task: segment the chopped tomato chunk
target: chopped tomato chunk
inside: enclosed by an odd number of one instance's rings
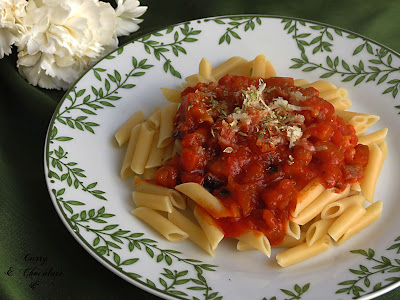
[[[182,151],[157,171],[155,177],[156,183],[171,188],[178,184],[186,182],[197,182],[215,196],[229,210],[234,213],[234,217],[216,216],[216,222],[227,237],[237,237],[249,230],[256,230],[261,232],[270,240],[271,244],[279,244],[285,236],[289,217],[296,206],[299,191],[317,177],[325,187],[343,190],[350,184],[361,181],[369,156],[369,147],[359,144],[354,127],[345,123],[335,112],[333,105],[320,97],[318,90],[311,88],[304,89],[295,86],[292,77],[274,77],[266,79],[227,75],[216,82],[199,83],[194,87],[189,87],[182,92],[182,102],[174,119],[175,125],[173,136],[181,141]]]

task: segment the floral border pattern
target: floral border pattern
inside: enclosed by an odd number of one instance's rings
[[[131,57],[131,70],[123,75],[117,70],[104,69],[98,63],[90,71],[97,80],[99,85],[92,85],[90,90],[71,88],[54,115],[47,138],[46,165],[48,169],[48,183],[50,188],[56,181],[64,186],[58,189],[51,188],[52,195],[65,220],[80,239],[101,258],[118,271],[147,287],[178,299],[209,299],[220,300],[224,297],[212,288],[207,279],[207,273],[216,271],[217,266],[204,263],[198,260],[185,258],[181,252],[170,249],[161,249],[156,241],[148,238],[141,232],[132,232],[110,222],[116,216],[104,207],[84,209],[86,204],[83,200],[64,199],[66,189],[80,190],[93,199],[107,201],[106,192],[101,189],[98,181],[88,179],[82,166],[69,159],[68,142],[73,140],[73,136],[59,136],[60,128],[64,126],[89,134],[96,134],[96,128],[101,125],[95,122],[98,110],[114,108],[121,99],[117,92],[122,89],[133,89],[137,78],[145,76],[147,71],[155,66],[148,63],[148,58]],[[400,66],[394,65],[391,51],[365,38],[331,26],[296,19],[282,18],[283,31],[292,37],[299,51],[299,56],[291,59],[293,63],[291,68],[309,72],[316,70],[325,71],[319,78],[327,78],[333,76],[341,76],[343,82],[352,82],[356,85],[375,80],[377,85],[386,85],[383,94],[391,94],[393,98],[397,97],[400,84],[400,79],[396,77]],[[182,74],[173,64],[173,58],[188,54],[185,43],[195,43],[201,36],[201,30],[191,27],[195,22],[187,22],[148,34],[132,42],[142,44],[146,53],[162,63],[163,72],[182,79]],[[356,298],[379,290],[395,282],[399,282],[399,277],[387,277],[388,284],[376,283],[369,292],[371,285],[370,277],[380,272],[400,273],[400,260],[396,258],[392,260],[385,256],[378,260],[373,249],[350,251],[353,253],[365,256],[367,260],[375,262],[376,266],[368,267],[360,264],[359,269],[348,269],[353,274],[358,275],[358,279],[342,281],[338,285],[347,286],[338,290],[338,294],[351,294]],[[211,22],[223,26],[225,30],[217,41],[218,45],[224,44],[231,45],[234,39],[240,40],[242,33],[256,30],[267,16],[235,16],[203,19],[196,22]],[[363,59],[356,65],[352,65],[340,57],[331,55],[334,40],[339,38],[356,39],[360,44],[353,50],[353,56],[361,54],[370,56],[367,60]],[[139,274],[127,271],[126,267],[135,264],[140,260],[138,252],[142,252],[156,262],[165,266],[158,276],[157,281],[146,278]],[[305,283],[302,287],[295,283],[293,290],[279,289],[291,299],[301,299],[302,295],[309,291],[310,283]],[[108,60],[114,59],[123,53],[126,45],[119,48],[104,59]],[[313,54],[327,53],[324,64],[313,61]],[[120,249],[128,249],[132,256],[122,259],[119,253]],[[84,240],[81,231],[91,234],[93,240]],[[394,243],[388,250],[397,249],[397,255],[400,251],[400,243]],[[184,269],[174,262],[183,263]],[[268,300],[277,300],[276,295]],[[170,38],[170,42],[165,42],[165,38]]]

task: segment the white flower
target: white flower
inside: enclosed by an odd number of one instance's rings
[[[116,32],[117,36],[121,36],[128,35],[133,32],[137,31],[140,27],[136,24],[140,24],[143,20],[137,18],[146,13],[147,7],[145,6],[140,6],[140,2],[135,0],[118,0],[118,5],[116,11],[115,10],[116,15],[116,19],[117,25]]]
[[[27,15],[23,18],[22,23],[26,31],[17,43],[19,53],[17,64],[20,74],[26,78],[31,84],[50,89],[68,89],[82,73],[102,56],[117,47],[118,43],[115,32],[116,28],[115,12],[109,4],[95,0],[30,0],[26,8]]]
[[[7,55],[11,53],[11,46],[20,38],[21,34],[24,30],[23,26],[19,25],[21,21],[25,15],[25,7],[27,3],[25,0],[1,0],[0,3],[0,59]]]

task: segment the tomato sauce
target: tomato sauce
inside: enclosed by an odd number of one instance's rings
[[[173,136],[181,140],[183,149],[181,154],[172,158],[168,165],[160,168],[155,175],[156,183],[171,188],[178,184],[186,182],[196,182],[202,185],[215,196],[228,208],[239,212],[240,218],[218,218],[217,222],[223,231],[226,238],[235,237],[251,229],[263,232],[272,244],[279,244],[285,235],[287,225],[291,212],[295,209],[298,192],[313,179],[319,178],[324,186],[342,191],[350,184],[360,181],[364,176],[363,170],[368,161],[369,151],[367,146],[359,144],[354,127],[345,123],[335,112],[333,105],[319,97],[318,91],[313,88],[303,89],[295,86],[292,78],[276,77],[265,79],[226,75],[217,82],[207,84],[199,83],[194,87],[186,88],[182,93],[182,102],[175,118],[175,129]]]

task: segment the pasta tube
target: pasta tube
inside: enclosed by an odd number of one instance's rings
[[[328,234],[336,241],[350,228],[366,213],[365,209],[359,204],[355,204],[350,207],[338,218],[335,221],[330,227],[328,230]]]
[[[336,219],[321,219],[311,225],[307,231],[306,236],[306,242],[309,247],[322,237],[328,233],[328,230],[333,223],[334,223]]]
[[[152,143],[150,147],[150,152],[145,167],[146,169],[161,166],[164,154],[166,148],[158,148],[157,146],[159,138],[159,130],[156,130],[152,140]]]
[[[277,75],[277,74],[273,65],[268,59],[266,62],[265,71],[264,79],[265,78],[276,77]]]
[[[115,134],[115,138],[117,141],[119,146],[121,146],[126,143],[129,139],[131,131],[132,128],[141,123],[145,120],[144,116],[142,111],[139,111],[129,119],[126,123],[121,126]]]
[[[125,154],[120,174],[121,178],[124,179],[134,174],[133,170],[131,169],[131,165],[132,161],[135,151],[139,135],[141,130],[142,124],[138,124],[133,128],[131,130],[129,141]]]
[[[382,213],[382,201],[377,201],[372,204],[368,207],[366,208],[366,212],[364,216],[355,224],[349,229],[345,232],[343,236],[337,241],[337,244],[340,245],[353,236],[374,222],[378,219],[379,219]]]
[[[132,214],[139,218],[153,228],[162,235],[168,240],[172,242],[178,242],[188,238],[189,235],[170,221],[151,209],[146,207],[140,207],[133,210]]]
[[[302,81],[299,85],[300,86],[305,89],[311,87],[315,88],[316,89],[321,93],[332,90],[336,90],[337,88],[334,84],[328,81],[324,80],[318,80],[320,81],[311,82],[313,83],[303,84],[306,83]]]
[[[206,79],[208,83],[209,82],[214,81],[214,79],[212,73],[212,68],[211,64],[206,58],[202,58],[199,65],[199,75]]]
[[[149,168],[145,169],[143,175],[142,173],[142,178],[145,180],[153,180],[155,174],[158,169],[158,167],[153,167],[155,168]]]
[[[328,90],[329,91],[320,92],[319,98],[320,97],[328,101],[330,101],[337,98],[343,98],[347,96],[347,90],[344,88],[336,88],[338,89]]]
[[[152,129],[156,129],[159,128],[161,119],[161,111],[159,107],[157,107],[147,120],[148,123],[150,128]]]
[[[262,54],[260,55],[258,55],[254,60],[254,62],[253,69],[251,78],[252,77],[259,78],[257,77],[265,78],[266,62],[266,56]]]
[[[301,211],[302,211],[325,190],[325,187],[320,183],[319,179],[315,179],[305,186],[299,193],[299,195],[297,199],[297,204],[295,209],[293,213],[292,214],[293,217],[297,217]]]
[[[284,251],[277,254],[276,258],[279,265],[285,267],[295,264],[310,258],[327,250],[331,247],[332,244],[331,239],[327,234],[317,241],[311,246],[309,246],[305,243],[299,245]]]
[[[292,217],[292,221],[298,224],[303,225],[310,221],[315,217],[330,203],[337,200],[347,196],[350,190],[350,187],[347,187],[344,191],[340,193],[336,193],[334,189],[328,189],[322,192],[317,198],[301,211],[297,217]]]
[[[195,224],[187,218],[185,217],[175,209],[170,213],[168,213],[168,219],[174,224],[180,228],[184,228],[185,232],[187,232],[189,236],[188,238],[212,256],[216,255],[214,251],[211,247],[210,243],[201,228],[201,227]]]
[[[138,177],[135,177],[135,186],[138,191],[141,192],[160,195],[168,196],[173,206],[178,208],[181,209],[185,209],[186,207],[186,201],[184,197],[178,192],[172,189],[171,189],[151,183]]]
[[[381,145],[384,141],[386,137],[388,132],[388,128],[384,128],[380,130],[367,135],[366,135],[359,137],[358,142],[358,143],[366,145],[369,145],[374,142],[378,145]]]
[[[364,177],[360,184],[362,193],[369,202],[372,203],[374,199],[375,190],[378,178],[383,165],[384,160],[384,156],[381,149],[379,148],[377,144],[373,142],[369,146],[370,151],[369,156],[369,160],[364,172]]]
[[[138,192],[133,192],[132,195],[134,201],[137,207],[145,207],[150,208],[154,210],[157,210],[171,213],[173,208],[171,204],[170,199],[168,196]]]
[[[204,209],[197,205],[196,206],[193,212],[193,213],[200,226],[204,232],[207,238],[210,243],[212,250],[215,250],[220,242],[224,237],[224,233],[222,231],[218,226],[215,221]]]
[[[347,110],[352,106],[352,102],[348,99],[343,97],[337,97],[339,98],[335,98],[328,101],[334,106],[335,110]]]
[[[175,103],[181,103],[181,94],[183,90],[177,89],[161,88],[162,93],[165,98],[169,101]]]
[[[303,87],[311,83],[308,80],[304,79],[295,79],[294,81],[294,85],[299,87]]]
[[[218,80],[228,73],[230,74],[237,75],[247,76],[250,75],[241,70],[247,67],[248,61],[241,57],[239,57],[235,56],[237,57],[232,57],[212,70],[212,75],[215,80]]]
[[[349,207],[356,204],[362,205],[365,202],[366,198],[359,194],[357,195],[353,195],[343,199],[334,202],[329,204],[322,210],[321,215],[321,219],[329,219],[338,217]]]
[[[296,239],[299,239],[300,237],[301,232],[300,227],[298,224],[290,220],[287,223],[286,235],[291,236]]]
[[[173,141],[172,133],[173,131],[173,122],[176,112],[178,108],[178,104],[174,103],[170,103],[161,109],[160,133],[159,138],[158,147],[161,148],[165,147]]]
[[[136,147],[134,153],[131,164],[131,169],[137,174],[143,174],[144,172],[147,161],[150,154],[151,146],[155,131],[149,128],[148,124],[144,123],[140,131],[137,141],[137,143],[141,147]]]
[[[267,256],[270,257],[271,253],[271,246],[268,239],[267,238],[264,234],[258,231],[254,230],[251,230],[246,233],[238,237],[239,241],[249,245],[255,249],[259,250]],[[241,251],[238,246],[237,248],[240,252]]]
[[[276,245],[271,245],[271,248],[291,248],[296,246],[305,242],[306,233],[302,232],[299,240],[296,239],[291,236],[285,236],[283,241],[280,244]],[[237,250],[239,251],[243,251],[254,250],[255,248],[247,243],[240,240],[237,243]]]
[[[228,217],[233,216],[231,212],[223,205],[219,199],[214,196],[201,186],[200,184],[192,182],[187,182],[189,183],[184,183],[179,185],[175,187],[175,189],[189,197],[208,212],[215,218],[224,217]]]

